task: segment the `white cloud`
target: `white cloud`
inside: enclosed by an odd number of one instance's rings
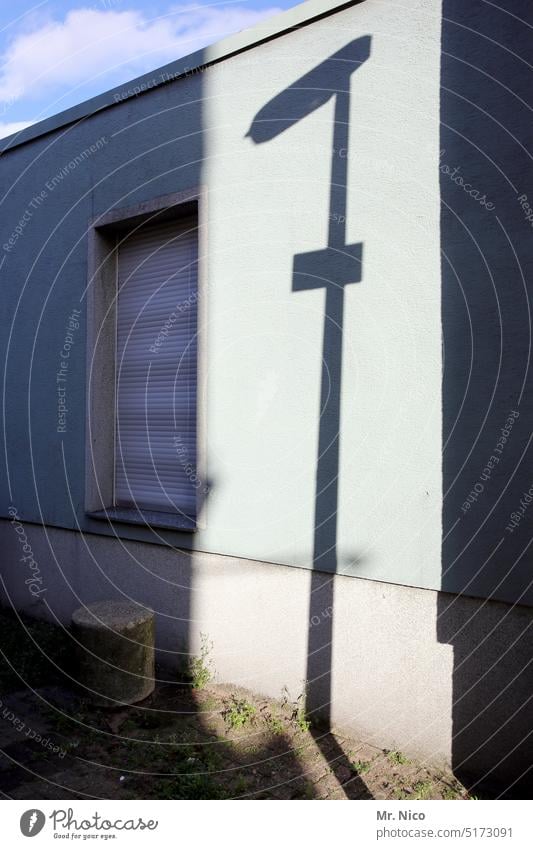
[[[128,10],[120,11],[83,8],[70,11],[63,20],[50,20],[33,31],[20,33],[13,39],[0,59],[0,102],[13,102],[22,98],[42,101],[44,97],[70,90],[93,79],[103,77],[99,90],[111,87],[193,51],[231,33],[250,26],[263,18],[282,11],[275,7],[258,11],[231,6],[213,7],[206,6],[174,7],[170,13],[160,18],[148,19],[140,11]]]
[[[0,138],[3,138],[18,132],[27,127],[34,123],[30,121],[10,122],[4,122],[0,121]]]

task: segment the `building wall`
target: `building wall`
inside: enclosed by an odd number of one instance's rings
[[[531,344],[531,314],[533,258],[532,223],[527,211],[533,190],[533,128],[530,118],[533,99],[526,69],[533,61],[533,42],[530,37],[533,13],[530,3],[517,0],[486,13],[486,3],[443,0],[440,118],[441,122],[439,163],[441,210],[443,369],[442,405],[443,409],[443,589],[532,604],[531,538],[533,487]]]
[[[173,82],[8,151],[0,160],[0,169],[10,185],[3,207],[0,244],[4,244],[37,191],[47,192],[6,257],[1,271],[7,287],[3,324],[6,369],[8,485],[2,495],[2,513],[12,503],[25,521],[100,533],[293,566],[313,566],[316,459],[320,429],[321,348],[324,329],[325,290],[292,292],[293,257],[327,245],[330,201],[334,97],[269,141],[255,144],[250,128],[263,107],[313,69],[325,91],[346,87],[345,62],[326,61],[357,38],[371,37],[370,57],[351,75],[348,144],[336,153],[348,167],[346,239],[363,245],[362,282],[346,287],[342,360],[341,419],[327,426],[341,432],[338,498],[336,553],[323,557],[321,568],[372,579],[438,589],[441,575],[441,362],[438,149],[440,12],[430,0],[412,0],[409,11],[369,0],[228,59],[210,69]],[[210,483],[206,528],[192,537],[116,524],[114,529],[86,517],[84,507],[87,230],[89,220],[111,208],[126,206],[202,184],[208,188],[207,472]],[[67,321],[74,308],[82,310],[69,361],[67,433],[57,433],[56,379]],[[98,139],[101,146],[50,190],[46,187],[52,176]],[[402,194],[394,177],[416,159]]]
[[[0,258],[6,464],[0,514],[15,508],[37,566],[21,558],[18,524],[1,521],[3,603],[67,624],[75,606],[103,598],[128,597],[157,611],[160,660],[176,666],[198,649],[200,632],[210,635],[218,677],[276,697],[286,685],[296,698],[311,677],[328,684],[313,695],[331,706],[331,719],[380,745],[452,763],[457,772],[509,776],[514,782],[531,762],[525,713],[530,692],[530,622],[531,585],[525,536],[530,514],[511,535],[504,526],[526,483],[528,429],[527,350],[527,275],[531,257],[523,209],[493,181],[508,169],[512,184],[526,194],[529,176],[511,138],[525,143],[525,115],[515,96],[502,107],[502,86],[480,84],[503,68],[507,85],[520,76],[508,56],[526,54],[517,18],[480,3],[446,3],[443,11],[433,0],[410,0],[408,7],[368,0],[156,89],[157,73],[144,79],[149,92],[126,100],[128,85],[113,94],[117,104],[43,135],[0,156],[3,197],[0,246],[21,231]],[[86,367],[87,227],[97,215],[199,186],[208,187],[207,280],[207,476],[210,485],[206,527],[193,535],[93,520],[85,513]],[[362,282],[345,287],[340,421],[324,423],[320,408],[326,299],[324,289],[294,292],[293,257],[323,247],[345,211],[347,243],[363,243]],[[341,434],[338,492],[329,505],[339,516],[333,546],[316,567],[316,457],[323,425]],[[356,53],[370,37],[370,54],[352,74],[347,140],[332,160],[347,165],[346,211],[339,190],[330,188],[335,100],[327,93],[345,88],[345,62],[329,58],[348,48]],[[521,405],[502,464],[486,485],[486,497],[463,516],[460,507],[482,473],[495,441],[516,403]],[[460,166],[491,197],[492,186],[506,215],[488,218],[439,167]],[[66,433],[59,433],[56,376],[72,310],[80,310],[69,354]],[[283,132],[272,133],[261,117],[284,121]],[[304,79],[311,73],[318,100],[314,109]],[[475,53],[484,74],[464,68]],[[504,50],[484,49],[496,34]],[[503,137],[494,130],[512,117]],[[279,113],[287,96],[293,111]]]
[[[371,37],[370,55],[351,76],[348,144],[335,153],[348,161],[346,242],[363,244],[362,282],[346,287],[342,360],[340,471],[338,485],[337,571],[370,578],[437,588],[440,580],[441,498],[441,356],[438,155],[438,106],[440,15],[435,3],[413,3],[411,12],[372,1],[354,7],[231,61],[223,74],[207,75],[205,88],[212,99],[206,129],[206,178],[210,188],[212,300],[209,369],[212,377],[208,421],[214,489],[210,502],[208,538],[223,541],[217,550],[261,560],[308,566],[313,562],[316,459],[320,428],[328,425],[320,415],[321,361],[326,306],[324,289],[292,291],[293,255],[327,246],[329,215],[342,214],[338,197],[330,208],[330,179],[335,101],[331,100],[264,143],[252,144],[248,135],[254,116],[306,73],[359,36]],[[316,85],[344,89],[343,61],[326,70]],[[394,174],[404,171],[416,153],[417,173],[400,196]],[[274,121],[284,117],[283,107],[266,113]],[[246,529],[236,548],[235,522]],[[296,96],[286,109],[298,114],[300,102]],[[335,567],[323,556],[320,567]]]

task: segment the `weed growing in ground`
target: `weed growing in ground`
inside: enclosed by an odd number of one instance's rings
[[[304,693],[301,693],[294,702],[290,702],[290,706],[292,710],[291,717],[291,722],[301,731],[305,733],[309,731],[311,724],[307,717],[304,705],[305,697]],[[285,687],[282,692],[282,706],[289,704],[289,699],[288,689]]]
[[[356,774],[361,775],[369,771],[371,765],[369,761],[359,761],[351,762],[351,767],[352,771]]]
[[[423,800],[430,799],[432,795],[433,786],[431,781],[425,780],[427,781],[418,781],[414,784],[413,789],[413,794],[412,798],[419,800]]]
[[[282,719],[274,714],[267,717],[267,725],[272,734],[279,735],[283,734],[285,730],[285,727]]]
[[[305,733],[308,732],[311,725],[311,722],[306,718],[305,710],[301,707],[296,713],[294,720],[299,730]]]
[[[443,800],[451,800],[460,798],[460,795],[458,791],[450,787],[446,787],[441,793]]]
[[[213,648],[213,643],[209,640],[207,634],[201,634],[201,644],[200,655],[190,659],[189,666],[189,673],[193,688],[198,689],[203,689],[213,677],[213,666],[212,661],[208,659],[209,655]]]
[[[434,798],[434,790],[433,783],[428,780],[423,781],[419,780],[410,788],[403,788],[399,790],[394,794],[394,798],[401,800],[425,800]]]
[[[221,714],[231,730],[242,729],[245,726],[254,722],[256,714],[256,708],[251,704],[245,700],[232,695],[229,702],[225,702],[225,707]]]
[[[387,754],[388,759],[393,763],[399,765],[405,765],[410,762],[408,758],[399,751],[396,750],[392,751],[388,751]]]

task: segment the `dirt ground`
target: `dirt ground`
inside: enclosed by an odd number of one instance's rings
[[[0,792],[5,798],[26,799],[365,799],[474,799],[450,772],[412,761],[399,751],[385,751],[361,741],[309,725],[300,700],[281,693],[279,701],[262,699],[235,688],[212,684],[208,664],[199,660],[186,681],[159,669],[156,691],[140,705],[110,711],[90,706],[68,679],[68,659],[65,635],[48,625],[25,619],[22,626],[13,614],[0,614]]]

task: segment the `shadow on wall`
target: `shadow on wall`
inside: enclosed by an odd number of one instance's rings
[[[49,175],[57,172],[58,162],[69,161],[73,152],[85,149],[90,133],[110,139],[104,155],[81,164],[74,180],[66,181],[62,190],[49,198],[49,233],[43,224],[37,246],[27,234],[24,252],[16,251],[6,265],[14,284],[6,295],[7,301],[23,290],[24,312],[13,310],[12,344],[7,371],[8,414],[5,422],[8,466],[8,502],[20,508],[20,531],[27,531],[38,563],[49,563],[46,587],[36,598],[20,581],[20,570],[9,570],[8,583],[2,584],[10,606],[59,625],[70,620],[71,612],[80,606],[107,599],[125,600],[154,609],[158,623],[164,622],[168,638],[157,654],[163,668],[157,683],[169,692],[169,714],[198,713],[194,698],[184,709],[179,697],[190,686],[167,676],[164,666],[185,667],[198,645],[198,624],[192,621],[191,598],[194,588],[194,550],[179,556],[176,534],[146,525],[155,546],[135,543],[136,528],[129,526],[128,538],[124,538],[125,526],[111,516],[89,523],[91,534],[84,534],[83,468],[85,420],[85,361],[82,339],[69,362],[71,399],[65,432],[57,433],[54,406],[44,403],[50,384],[45,350],[56,350],[58,321],[64,335],[64,303],[85,311],[87,221],[110,211],[203,184],[203,74],[196,74],[104,110],[47,141],[47,150],[24,170],[28,157],[34,156],[31,145],[22,146],[4,154],[13,158],[13,171],[22,174],[15,189],[24,202]],[[150,391],[150,358],[163,356],[161,351],[151,355],[147,341],[145,359],[139,358],[138,369],[143,369],[147,423],[162,416],[172,425],[175,403],[180,399],[180,370],[177,366],[172,399],[166,396],[160,407]],[[66,536],[51,529],[38,547],[31,534],[31,523],[45,522],[40,508],[43,503],[52,514],[45,517],[53,524],[55,516],[69,515],[81,533]],[[302,771],[297,757],[288,744],[282,763],[294,775]],[[158,444],[151,454],[155,469],[168,458],[173,446]],[[105,315],[98,317],[96,331],[101,345],[105,345]],[[76,688],[79,671],[65,667],[68,688]],[[148,723],[153,712],[148,701],[136,708]],[[17,686],[32,690],[32,681],[24,674],[22,658],[18,658],[23,676]],[[133,319],[141,324],[146,303],[140,299]],[[95,762],[91,779],[97,787],[103,766]],[[89,422],[91,436],[101,436],[101,422]],[[55,318],[36,325],[45,306]],[[70,210],[56,234],[52,229],[65,208]],[[74,647],[73,635],[64,629],[69,654]],[[16,530],[7,529],[17,558]],[[46,644],[35,647],[44,661],[48,655]],[[85,731],[99,733],[90,716]],[[149,766],[139,757],[139,772],[149,771]],[[126,755],[119,766],[128,771]],[[171,774],[180,768],[166,763]],[[110,555],[112,536],[116,555]],[[203,753],[213,747],[210,740]],[[134,109],[136,121],[129,120]]]
[[[528,491],[533,492],[531,437],[532,404],[530,295],[533,266],[533,215],[528,215],[528,202],[533,207],[532,126],[530,68],[533,61],[532,10],[527,0],[512,0],[503,10],[480,1],[444,0],[442,33],[440,179],[441,203],[443,374],[443,515],[442,590],[488,599],[495,597],[516,604],[533,604],[530,533],[533,512]],[[453,707],[453,764],[458,776],[467,781],[506,776],[508,784],[531,785],[532,742],[530,725],[532,684],[531,649],[531,611],[524,607],[516,610],[492,602],[478,603],[442,594],[439,601],[438,638],[454,646]]]
[[[306,684],[306,710],[313,722],[329,730],[332,692],[332,651],[334,612],[334,593],[333,578],[327,575],[337,573],[337,525],[344,299],[344,287],[362,279],[362,244],[346,244],[347,178],[351,77],[370,56],[371,37],[363,36],[351,42],[317,66],[271,100],[257,113],[247,134],[256,144],[268,142],[328,102],[334,99],[329,210],[323,210],[329,221],[327,246],[293,257],[293,292],[322,288],[326,291],[322,358],[318,447],[316,469],[313,560],[309,603]],[[338,745],[334,760],[349,768],[345,754]],[[323,736],[319,730],[315,730],[315,739],[320,746]],[[353,787],[356,797],[361,799],[361,787]]]

